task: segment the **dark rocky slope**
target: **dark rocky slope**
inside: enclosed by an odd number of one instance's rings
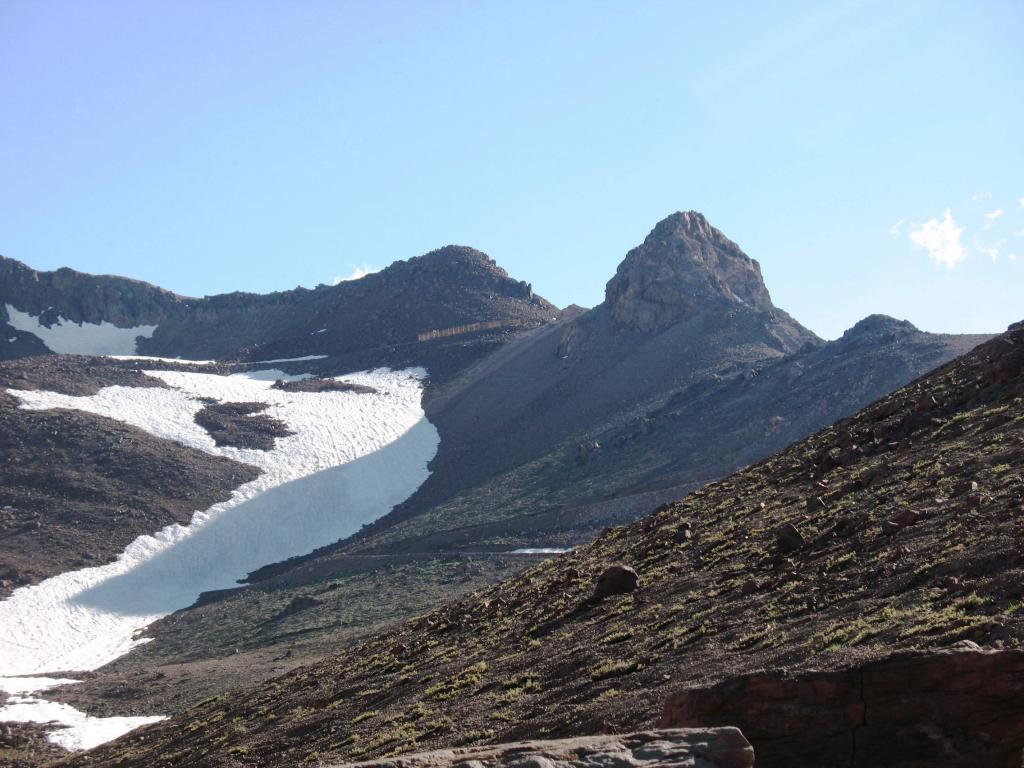
[[[0,257],[0,320],[7,320],[6,303],[52,324],[59,316],[74,322],[111,322],[120,327],[158,325],[151,338],[138,340],[138,353],[173,357],[262,359],[314,355],[356,355],[394,345],[416,345],[419,334],[473,324],[491,325],[477,332],[488,336],[551,321],[558,309],[534,293],[528,284],[512,279],[486,255],[469,247],[449,246],[390,266],[356,281],[266,294],[232,293],[198,299],[179,296],[145,283],[120,277],[87,275],[68,269],[40,273],[14,260]],[[0,359],[45,353],[46,348],[36,336],[4,325]]]
[[[886,656],[896,650],[928,649],[967,639],[994,647],[1019,647],[1024,638],[1024,556],[1020,544],[1024,491],[1024,324],[1018,327],[779,454],[658,510],[628,527],[611,528],[592,543],[344,652],[250,690],[217,697],[173,718],[69,761],[69,765],[176,766],[292,765],[302,761],[363,759],[421,749],[628,730],[656,723],[668,694],[714,684],[737,674],[782,667],[791,671],[840,669]],[[626,569],[604,582],[606,597],[595,599],[594,580],[615,562],[636,570],[637,590]]]

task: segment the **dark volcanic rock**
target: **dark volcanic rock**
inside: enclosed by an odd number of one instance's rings
[[[783,554],[788,554],[804,547],[807,543],[804,537],[796,526],[790,523],[786,523],[776,531],[776,538],[778,550]]]
[[[605,569],[599,576],[596,581],[593,595],[593,599],[598,601],[614,595],[631,593],[636,590],[639,580],[636,572],[632,567],[621,565],[612,565]]]
[[[372,394],[378,391],[374,387],[366,385],[337,380],[332,378],[309,378],[286,381],[278,379],[271,388],[289,392],[326,392],[330,391],[351,392],[361,394]]]

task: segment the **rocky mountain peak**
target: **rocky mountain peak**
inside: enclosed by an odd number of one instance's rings
[[[759,265],[697,211],[674,213],[657,224],[641,245],[629,252],[606,287],[605,305],[621,325],[645,332],[655,332],[675,323],[710,301],[719,300],[748,305],[760,310],[770,310],[774,307],[762,278]]]
[[[448,245],[429,252],[421,256],[407,260],[421,268],[437,268],[453,270],[477,270],[491,272],[502,277],[507,277],[507,272],[485,253],[471,247],[458,245]]]
[[[884,314],[872,314],[859,321],[842,335],[850,338],[883,333],[914,333],[920,330],[907,320],[900,320]]]

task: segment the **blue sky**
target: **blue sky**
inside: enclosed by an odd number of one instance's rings
[[[188,295],[312,286],[454,242],[478,247],[557,304],[597,304],[619,261],[661,218],[675,210],[698,209],[759,262],[775,302],[824,337],[834,337],[865,315],[883,311],[935,331],[996,331],[1024,315],[1024,3],[1015,1],[777,3],[589,2],[258,2],[141,2],[4,0],[0,10],[0,252],[43,270],[60,266],[134,276]]]

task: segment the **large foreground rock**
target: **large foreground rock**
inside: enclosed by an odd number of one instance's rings
[[[471,768],[490,768],[497,765],[506,768],[589,768],[596,766],[623,768],[662,768],[669,765],[684,768],[749,768],[754,765],[753,749],[740,731],[733,727],[697,729],[676,729],[642,732],[624,735],[594,736],[544,741],[532,741],[418,753],[385,760],[347,765],[365,768],[449,768],[456,765]]]
[[[985,651],[977,648],[958,648],[925,654],[897,656],[838,672],[813,672],[791,677],[772,672],[739,676],[708,689],[683,691],[667,700],[661,725],[668,727],[696,727],[710,723],[731,722],[741,728],[758,752],[758,768],[809,766],[829,768],[1021,768],[1024,751],[1024,650]]]

